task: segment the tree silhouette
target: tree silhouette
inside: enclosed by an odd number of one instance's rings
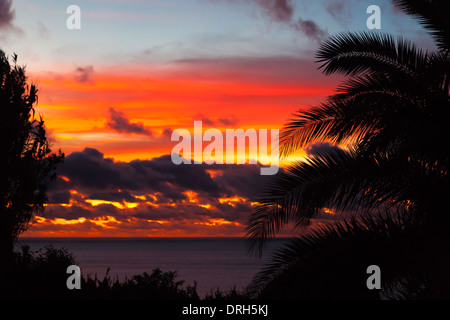
[[[42,212],[47,199],[46,193],[48,185],[55,176],[56,167],[63,159],[64,155],[60,150],[58,154],[52,153],[47,138],[42,117],[36,119],[34,108],[38,99],[36,85],[27,83],[25,68],[17,65],[17,55],[12,56],[12,65],[4,52],[0,50],[0,149],[2,153],[0,160],[0,258],[4,266],[13,261],[13,245],[21,233],[26,230],[33,214]]]
[[[247,227],[252,249],[262,251],[267,240],[292,221],[296,227],[308,226],[322,208],[333,208],[340,212],[357,207],[361,213],[374,214],[382,208],[388,215],[393,212],[402,212],[398,221],[399,228],[386,224],[381,214],[373,218],[373,224],[363,218],[358,224],[338,225],[331,229],[321,229],[309,237],[320,241],[316,243],[330,243],[327,239],[334,236],[335,242],[346,245],[350,239],[358,241],[351,230],[359,229],[367,231],[372,244],[391,232],[398,234],[407,226],[412,214],[416,220],[420,216],[429,241],[447,244],[449,239],[443,238],[450,222],[447,200],[450,196],[449,169],[450,151],[444,147],[450,139],[450,131],[448,130],[450,62],[449,57],[449,26],[444,1],[393,1],[406,12],[417,16],[434,38],[439,49],[435,53],[417,48],[416,45],[401,38],[395,39],[391,35],[361,32],[360,33],[342,33],[332,37],[321,45],[316,56],[325,75],[341,73],[349,78],[320,106],[298,111],[291,121],[284,126],[280,139],[280,153],[284,156],[317,141],[327,141],[348,147],[307,159],[305,162],[298,162],[286,170],[286,173],[278,174],[258,201],[262,204],[253,213]],[[295,269],[305,262],[292,258],[314,256],[312,252],[327,251],[316,246],[314,240],[296,240],[275,258],[273,268],[268,268],[254,280],[253,289],[270,286],[270,280],[279,277],[280,270],[293,270],[292,262],[297,261]],[[309,246],[301,246],[300,250],[295,241],[310,243]],[[401,286],[398,281],[392,285]],[[443,235],[438,240],[435,235]]]
[[[423,270],[427,260],[423,261],[426,251],[421,241],[424,234],[422,222],[411,215],[406,218],[398,213],[375,219],[371,216],[365,216],[361,220],[351,219],[310,232],[307,236],[295,238],[275,254],[271,261],[256,275],[248,288],[249,294],[260,298],[319,299],[377,299],[382,298],[393,299],[417,298],[423,293],[421,288],[427,284]],[[367,269],[371,265],[377,265],[381,268],[382,290],[370,290],[366,287]]]

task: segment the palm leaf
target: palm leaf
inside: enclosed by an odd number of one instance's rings
[[[407,298],[416,297],[426,280],[420,270],[413,265],[417,262],[417,257],[414,253],[419,235],[423,233],[421,221],[401,210],[391,215],[388,210],[384,215],[380,215],[375,218],[371,216],[364,216],[361,220],[353,219],[324,226],[312,231],[305,235],[292,239],[274,254],[271,259],[265,266],[253,279],[247,289],[250,295],[261,298],[272,298],[281,299],[287,297],[291,299],[342,299],[348,298],[357,299],[380,298],[377,292],[368,290],[366,286],[366,280],[368,276],[365,272],[368,266],[374,264],[380,266],[382,271],[383,287],[382,295],[392,298]]]
[[[448,0],[393,0],[393,3],[400,8],[406,13],[415,16],[418,20],[429,32],[435,40],[438,48],[443,51],[450,51],[450,25],[448,17],[449,15],[448,4]]]
[[[393,36],[386,34],[363,32],[356,33],[340,33],[323,42],[316,54],[317,62],[322,64],[319,68],[327,75],[335,73],[340,73],[350,76],[367,73],[378,73],[382,74],[399,73],[405,76],[414,76],[426,66],[427,56],[426,51],[419,49],[412,43],[401,38],[396,41]]]
[[[398,112],[398,108],[406,105],[413,98],[393,91],[383,90],[381,86],[375,88],[376,84],[364,91],[360,88],[370,84],[356,81],[348,84],[360,92],[353,92],[352,88],[342,88],[341,97],[337,95],[319,106],[305,111],[298,111],[294,116],[283,128],[280,134],[280,156],[284,157],[304,147],[310,143],[323,140],[338,144],[343,143],[356,143],[362,139],[378,134],[384,127],[397,118],[391,116]]]
[[[360,169],[366,169],[351,153],[339,150],[331,154],[325,154],[309,159],[305,162],[296,164],[286,169],[286,172],[277,175],[267,187],[266,191],[262,194],[259,200],[260,205],[254,210],[247,224],[247,234],[249,238],[251,251],[257,250],[261,254],[267,240],[274,236],[280,229],[292,221],[297,227],[309,224],[312,217],[324,207],[349,208],[347,207],[363,202],[366,181],[360,178],[363,173]]]

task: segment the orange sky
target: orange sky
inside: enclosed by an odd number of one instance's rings
[[[336,80],[324,78],[311,62],[278,58],[274,61],[247,61],[253,68],[244,68],[246,61],[228,62],[214,61],[176,63],[165,68],[148,66],[137,68],[93,68],[83,74],[78,73],[34,72],[30,74],[30,81],[37,83],[39,91],[38,113],[43,115],[54,150],[61,148],[67,157],[59,178],[49,193],[50,200],[44,217],[37,217],[25,236],[240,236],[244,234],[245,222],[256,203],[252,196],[245,195],[247,186],[235,190],[230,184],[239,184],[239,176],[234,180],[227,181],[227,170],[202,168],[200,173],[218,190],[214,195],[204,190],[202,185],[192,186],[184,182],[171,182],[172,174],[168,171],[159,183],[159,187],[177,192],[175,197],[168,191],[164,195],[157,189],[132,189],[126,184],[114,183],[93,187],[77,177],[77,165],[84,163],[72,160],[79,156],[87,163],[95,162],[99,167],[110,166],[122,175],[122,167],[148,160],[152,163],[171,152],[176,143],[170,140],[170,135],[177,127],[192,130],[194,120],[203,120],[203,128],[259,129],[280,128],[295,110],[317,103],[333,92]],[[126,124],[124,129],[113,123],[114,115]],[[91,151],[81,152],[86,148],[101,152],[102,156],[93,156]],[[298,66],[298,73],[285,71]],[[160,175],[160,171],[152,169],[152,174]],[[67,166],[71,174],[64,175]],[[246,170],[239,174],[245,179]],[[259,178],[252,173],[252,181]]]
[[[82,1],[82,28],[75,30],[66,27],[66,7],[45,0],[37,6],[27,2],[15,2],[8,19],[0,30],[6,54],[19,53],[19,64],[26,63],[30,82],[37,83],[39,90],[39,103],[36,109],[44,118],[48,136],[55,152],[59,148],[67,155],[58,172],[59,176],[49,189],[49,201],[43,217],[37,217],[25,236],[230,236],[243,235],[248,217],[257,203],[259,193],[268,182],[270,177],[260,175],[260,165],[212,165],[200,164],[175,166],[169,156],[176,143],[170,140],[174,129],[183,128],[192,132],[194,121],[202,121],[204,129],[280,129],[295,111],[317,105],[333,92],[343,77],[324,76],[318,68],[314,55],[320,43],[330,35],[351,30],[366,30],[368,1],[352,1],[333,4],[328,1],[313,1],[306,6],[292,1],[187,1],[176,0],[155,2],[129,1]],[[433,47],[431,39],[414,20],[393,7],[391,1],[383,1],[383,31],[412,39],[424,47]],[[302,159],[309,149],[297,153],[292,159]],[[333,217],[332,212],[322,212],[325,220]]]
[[[135,159],[149,159],[160,155],[169,153],[173,146],[169,135],[164,135],[164,130],[173,130],[177,128],[192,129],[194,120],[208,119],[202,126],[217,128],[267,129],[280,128],[293,112],[300,107],[316,103],[322,98],[331,93],[332,87],[329,81],[317,80],[313,82],[301,78],[301,82],[279,83],[270,80],[262,81],[258,72],[251,78],[251,72],[240,70],[223,75],[215,70],[206,77],[194,74],[189,70],[193,66],[188,66],[179,70],[161,70],[149,68],[141,68],[137,74],[134,70],[102,70],[93,74],[85,82],[79,82],[74,74],[58,74],[52,73],[32,74],[30,79],[38,84],[40,91],[38,112],[43,114],[55,148],[61,147],[66,154],[88,147],[99,148],[108,157],[123,161],[129,161]],[[121,111],[131,123],[140,123],[151,131],[152,135],[126,135],[107,127],[110,108]],[[224,125],[224,119],[229,120],[230,125]]]
[[[311,1],[306,4],[295,1],[79,1],[81,28],[69,28],[65,22],[68,17],[66,4],[54,1],[39,1],[39,5],[30,2],[13,0],[3,6],[0,27],[1,49],[9,56],[17,52],[19,65],[26,64],[29,81],[38,85],[39,102],[36,111],[44,117],[47,134],[54,151],[61,149],[67,157],[58,172],[59,176],[48,191],[49,202],[42,217],[37,217],[25,236],[242,236],[249,215],[257,204],[259,191],[268,183],[270,177],[260,175],[260,165],[174,165],[169,155],[176,144],[170,138],[173,130],[180,128],[192,130],[195,121],[203,121],[203,129],[280,129],[295,111],[317,105],[330,95],[341,81],[341,77],[323,75],[314,61],[319,44],[331,35],[342,32],[367,30],[367,8],[371,1]],[[393,7],[392,1],[384,0],[380,2],[383,13],[383,32],[415,40],[421,47],[434,48],[432,40],[414,18]],[[323,220],[333,218],[332,212],[323,212]],[[292,157],[301,160],[307,149]]]

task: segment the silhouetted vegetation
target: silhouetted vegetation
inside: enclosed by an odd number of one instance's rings
[[[275,254],[272,262],[256,276],[250,287],[254,294],[262,297],[343,298],[450,298],[450,278],[449,235],[450,215],[448,204],[450,197],[450,152],[446,146],[450,138],[449,121],[450,117],[449,82],[450,77],[448,5],[445,0],[431,1],[418,0],[410,1],[397,0],[393,2],[407,13],[415,15],[433,37],[439,50],[435,52],[420,49],[414,44],[406,40],[377,32],[341,33],[323,42],[316,55],[320,67],[326,75],[341,74],[349,78],[324,103],[306,110],[299,110],[283,128],[280,138],[280,153],[285,156],[318,141],[325,141],[345,148],[336,148],[295,164],[276,176],[259,201],[260,205],[249,219],[248,232],[253,250],[260,253],[268,239],[276,235],[280,229],[292,222],[296,228],[308,227],[322,209],[331,207],[337,213],[357,212],[357,217],[331,226],[322,227],[296,239]],[[366,268],[373,264],[381,266],[384,287],[381,292],[372,292],[365,287]]]
[[[92,275],[89,274],[81,277],[81,289],[69,290],[66,285],[66,281],[69,276],[66,272],[69,265],[78,265],[73,255],[64,248],[56,249],[51,246],[47,246],[34,252],[27,246],[22,246],[19,251],[14,252],[14,272],[10,274],[10,278],[5,280],[0,288],[0,299],[93,299],[97,300],[108,299],[138,299],[161,300],[190,300],[195,301],[201,299],[197,292],[197,283],[184,287],[184,281],[178,279],[177,272],[173,271],[164,272],[157,268],[150,273],[144,272],[121,281],[117,278],[112,278],[109,274],[110,270],[108,269],[103,279],[98,279],[96,274]],[[234,288],[228,291],[222,291],[218,288],[202,299],[209,300],[229,300],[246,299],[245,295]]]
[[[12,65],[3,51],[0,50],[0,149],[2,153],[0,160],[0,252],[1,262],[0,270],[6,278],[13,258],[13,247],[19,235],[27,229],[30,220],[35,213],[42,213],[47,199],[46,191],[50,182],[55,176],[56,167],[63,160],[64,154],[53,154],[48,143],[42,117],[37,119],[35,113],[35,106],[37,102],[37,89],[35,85],[27,83],[27,77],[25,73],[25,68],[17,65],[17,55],[12,56]]]
[[[14,299],[55,298],[60,298],[68,295],[68,291],[66,284],[67,277],[66,270],[69,265],[76,264],[72,255],[64,249],[56,249],[50,246],[41,249],[36,252],[32,252],[28,246],[23,246],[19,252],[14,252],[14,258],[11,270],[7,278],[5,278],[0,287],[0,298]]]
[[[307,235],[293,239],[275,254],[270,263],[256,275],[248,289],[253,297],[276,299],[413,299],[448,298],[448,271],[450,266],[448,255],[443,249],[448,247],[450,235],[435,234],[433,230],[427,227],[422,219],[412,214],[400,212],[394,215],[378,216],[365,216],[359,219],[354,218],[311,231]],[[377,265],[381,268],[382,290],[369,290],[365,284],[369,275],[365,272],[370,265]]]
[[[58,249],[48,246],[32,253],[29,247],[23,246],[20,251],[14,253],[14,246],[20,234],[26,230],[34,214],[43,214],[44,206],[47,201],[47,189],[50,183],[56,176],[56,168],[63,161],[64,155],[61,151],[57,154],[52,153],[46,134],[42,117],[36,120],[35,109],[38,97],[36,85],[27,83],[25,68],[17,65],[17,55],[12,56],[12,65],[4,52],[0,50],[0,149],[3,155],[0,159],[0,273],[3,280],[0,286],[0,299],[62,299],[66,298],[89,299],[142,299],[199,300],[195,282],[193,286],[183,287],[184,281],[177,280],[177,272],[173,271],[164,272],[158,269],[120,281],[109,276],[109,269],[104,279],[98,279],[96,275],[88,275],[81,278],[81,290],[69,290],[66,285],[68,265],[76,265],[75,257],[65,249]],[[232,299],[239,296],[238,291],[223,292],[218,289],[215,293],[207,296],[207,299]]]
[[[260,205],[250,218],[248,230],[253,249],[261,251],[266,241],[290,222],[299,227],[309,226],[322,208],[332,208],[339,213],[358,208],[358,216],[327,226],[323,226],[297,238],[275,253],[273,259],[254,279],[246,292],[215,290],[205,296],[207,300],[234,300],[252,297],[301,299],[405,299],[450,298],[450,242],[449,236],[450,214],[447,202],[450,197],[450,183],[449,178],[450,152],[448,148],[450,109],[449,91],[450,67],[449,26],[445,1],[395,0],[396,4],[406,12],[417,17],[434,38],[438,50],[434,52],[420,49],[413,43],[384,34],[363,32],[339,34],[324,42],[317,53],[317,61],[326,75],[339,74],[349,77],[336,93],[319,106],[299,111],[284,128],[281,137],[281,154],[286,156],[316,141],[326,141],[347,147],[318,155],[292,166],[277,176],[259,201]],[[120,281],[110,277],[109,271],[102,280],[90,275],[82,277],[81,290],[67,290],[67,266],[77,264],[73,255],[64,249],[56,249],[50,246],[33,253],[26,245],[18,252],[13,251],[16,240],[27,227],[34,214],[43,213],[47,189],[64,154],[53,154],[48,142],[42,117],[36,118],[37,88],[28,83],[24,67],[17,66],[17,56],[12,56],[12,63],[0,50],[0,149],[3,153],[0,162],[0,271],[4,280],[0,288],[0,298],[43,299],[145,299],[200,300],[195,285],[184,287],[174,271],[164,272],[158,269]],[[383,289],[379,291],[369,291],[366,286],[366,267],[374,263],[382,268]]]
[[[247,292],[245,291],[239,291],[234,287],[227,291],[223,291],[219,288],[214,289],[216,290],[212,290],[207,294],[205,295],[204,300],[246,300],[250,298]]]
[[[177,272],[173,271],[162,272],[159,268],[153,270],[151,274],[144,272],[143,274],[131,276],[131,279],[125,279],[122,283],[118,278],[113,279],[107,274],[102,280],[98,280],[96,276],[90,276],[84,277],[81,285],[82,289],[73,292],[74,295],[83,299],[141,299],[164,300],[200,300],[196,290],[196,283],[192,286],[183,287],[184,281],[175,279],[178,277]]]

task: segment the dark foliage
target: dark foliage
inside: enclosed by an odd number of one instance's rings
[[[66,272],[68,266],[75,264],[74,256],[64,249],[56,249],[51,246],[48,246],[33,253],[28,246],[23,246],[20,252],[14,252],[14,262],[0,288],[0,297],[4,299],[19,299],[60,298],[65,297],[69,293],[66,285],[66,281],[69,275]]]
[[[237,290],[235,286],[233,288],[227,291],[223,291],[219,288],[216,288],[216,290],[211,290],[204,298],[204,300],[246,300],[250,299],[250,298],[249,294],[245,291],[241,291],[243,292]]]
[[[307,235],[295,238],[274,254],[270,263],[255,276],[248,289],[250,296],[271,299],[364,299],[450,299],[448,288],[450,284],[447,273],[450,267],[450,257],[446,253],[450,248],[450,234],[436,234],[434,228],[429,228],[426,223],[411,213],[402,212],[392,216],[387,214],[374,217],[370,215],[357,219],[351,219],[311,231]],[[366,281],[369,276],[366,272],[369,265],[378,265],[381,270],[382,290],[367,290]]]
[[[19,252],[15,252],[14,266],[13,270],[5,280],[0,288],[0,298],[5,299],[111,299],[140,299],[163,300],[199,300],[196,288],[196,283],[192,286],[183,287],[184,281],[177,280],[177,273],[172,271],[163,272],[159,269],[153,270],[150,274],[145,272],[125,280],[113,279],[109,275],[109,270],[103,279],[98,279],[96,275],[81,276],[81,290],[74,289],[69,290],[66,285],[67,278],[71,275],[67,273],[67,266],[76,265],[75,257],[64,248],[58,249],[48,246],[35,252],[31,252],[29,246],[23,246]]]
[[[298,162],[276,177],[261,196],[260,204],[250,217],[247,228],[252,250],[261,253],[268,239],[276,235],[280,229],[293,222],[296,227],[309,226],[322,208],[333,208],[339,214],[358,207],[359,216],[332,226],[321,227],[307,235],[293,240],[290,245],[278,251],[272,262],[256,277],[249,288],[254,294],[268,298],[423,298],[450,298],[449,255],[449,242],[448,233],[450,211],[447,203],[450,196],[450,152],[446,146],[450,140],[449,120],[450,116],[449,82],[450,76],[448,3],[444,0],[419,0],[415,1],[393,1],[404,11],[417,17],[433,37],[439,50],[435,53],[423,50],[406,40],[374,32],[344,33],[336,35],[322,43],[316,55],[324,74],[342,74],[348,78],[333,95],[317,107],[298,111],[285,126],[280,137],[280,152],[283,157],[318,141],[327,141],[347,148],[313,156],[303,162]],[[384,287],[381,293],[374,293],[365,287],[367,265],[382,264]],[[382,219],[375,214],[381,210],[386,213]]]
[[[47,199],[46,192],[50,181],[55,178],[56,167],[63,160],[64,154],[53,154],[48,143],[42,117],[36,118],[34,108],[38,100],[36,85],[27,83],[27,77],[25,73],[25,68],[17,65],[17,55],[12,56],[13,64],[9,62],[4,52],[0,50],[0,149],[2,153],[0,160],[0,255],[2,259],[2,266],[11,262],[12,258],[13,246],[19,235],[26,230],[34,213],[42,213]]]

